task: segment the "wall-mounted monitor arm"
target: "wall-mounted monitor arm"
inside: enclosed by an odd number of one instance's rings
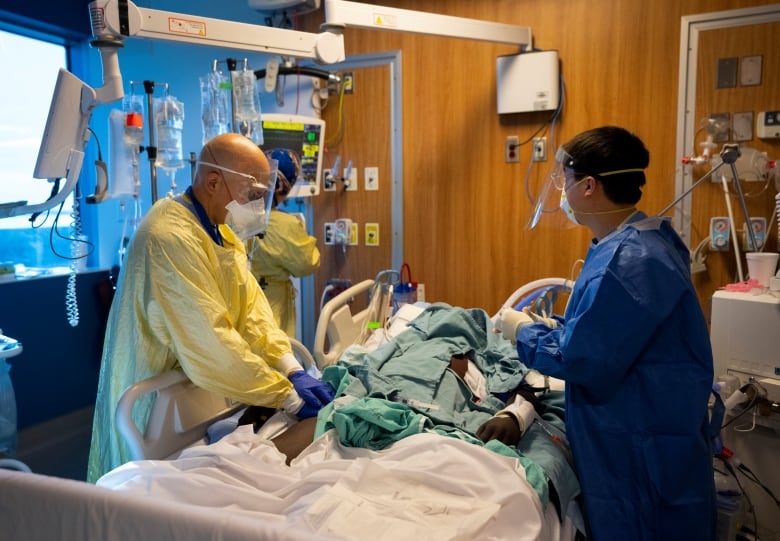
[[[175,41],[300,58],[312,59],[321,64],[340,62],[345,59],[343,37],[337,33],[323,32],[318,34],[210,18],[138,7],[131,0],[97,0],[90,3],[93,36],[97,39],[122,39],[126,37],[137,37]]]
[[[322,28],[335,32],[338,28],[348,27],[407,32],[518,45],[523,49],[528,50],[532,49],[532,35],[530,27],[526,27],[458,17],[341,0],[325,0],[325,23]]]

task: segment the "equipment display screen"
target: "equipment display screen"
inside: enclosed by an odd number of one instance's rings
[[[273,114],[262,114],[263,138],[264,142],[262,146],[263,150],[267,152],[279,148],[289,149],[299,155],[301,166],[301,174],[302,178],[297,181],[288,197],[307,197],[319,194],[319,180],[322,174],[323,147],[325,124],[322,119],[297,115]]]

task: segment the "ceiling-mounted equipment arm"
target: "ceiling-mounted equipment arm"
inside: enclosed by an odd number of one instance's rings
[[[280,66],[278,69],[278,75],[302,75],[319,78],[325,81],[329,84],[336,84],[340,83],[340,77],[335,73],[331,73],[324,70],[308,66]],[[260,69],[253,71],[257,79],[262,79],[266,77],[267,69]]]
[[[90,5],[93,35],[98,39],[122,39],[126,37],[138,37],[182,42],[311,59],[322,64],[336,63],[345,59],[343,37],[333,32],[312,33],[257,25],[138,7],[131,0],[95,0]]]
[[[325,23],[322,27],[335,32],[338,28],[349,27],[407,32],[518,45],[524,50],[530,50],[532,46],[532,35],[530,27],[518,26],[506,24],[389,7],[341,0],[325,0]]]

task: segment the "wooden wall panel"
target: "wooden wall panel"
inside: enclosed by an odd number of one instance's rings
[[[313,201],[313,225],[321,255],[321,266],[315,274],[316,318],[319,314],[319,301],[328,280],[332,278],[348,279],[355,283],[375,276],[378,271],[391,267],[392,230],[391,225],[390,112],[389,70],[385,65],[352,70],[354,84],[352,93],[344,95],[339,107],[339,96],[331,96],[323,114],[326,124],[326,149],[323,168],[333,168],[337,156],[341,156],[339,169],[343,172],[350,160],[358,173],[357,191],[346,191],[340,181],[335,191],[322,191]],[[358,225],[358,245],[346,247],[324,245],[324,224],[340,218],[349,218]],[[364,167],[377,167],[379,171],[378,191],[365,191]],[[365,226],[366,222],[379,223],[379,246],[366,246]],[[360,299],[359,303],[366,304],[366,299]]]
[[[547,275],[568,276],[576,260],[585,255],[590,235],[583,229],[537,228],[530,232],[524,230],[530,207],[527,191],[536,187],[546,175],[549,162],[529,168],[530,147],[522,146],[520,164],[504,164],[504,140],[509,134],[528,140],[550,117],[544,113],[497,115],[496,110],[496,56],[518,52],[511,46],[456,39],[348,28],[344,31],[347,56],[392,50],[402,50],[403,95],[404,256],[413,269],[415,279],[425,282],[429,300],[439,300],[462,306],[479,306],[493,312],[516,286]],[[660,0],[652,3],[629,0],[481,0],[387,0],[383,5],[531,26],[537,49],[558,49],[566,88],[566,103],[554,131],[546,130],[553,148],[582,130],[605,124],[620,124],[641,136],[652,153],[646,192],[640,207],[651,215],[665,207],[674,197],[675,172],[681,161],[675,154],[681,16],[772,3],[758,0]],[[775,42],[761,37],[749,51],[763,55],[766,62]],[[302,17],[307,30],[317,30],[322,20],[321,12]],[[696,212],[708,218],[715,209],[705,208],[712,203],[697,199]],[[699,292],[705,305],[713,287],[705,284]],[[347,119],[367,115],[350,106]],[[351,271],[353,280],[373,276],[377,268],[362,277]],[[368,140],[368,134],[355,135],[355,141]],[[722,284],[723,278],[714,273],[710,278]]]

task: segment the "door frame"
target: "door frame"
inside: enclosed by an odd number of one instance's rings
[[[680,58],[679,67],[676,158],[681,159],[695,144],[695,133],[697,129],[694,117],[696,100],[699,34],[704,31],[718,29],[767,23],[780,21],[780,4],[769,5],[685,16],[681,18]],[[691,197],[684,197],[675,207],[673,222],[674,226],[687,246],[691,247]],[[692,176],[692,171],[682,166],[675,174],[675,198],[689,190],[696,180]]]

